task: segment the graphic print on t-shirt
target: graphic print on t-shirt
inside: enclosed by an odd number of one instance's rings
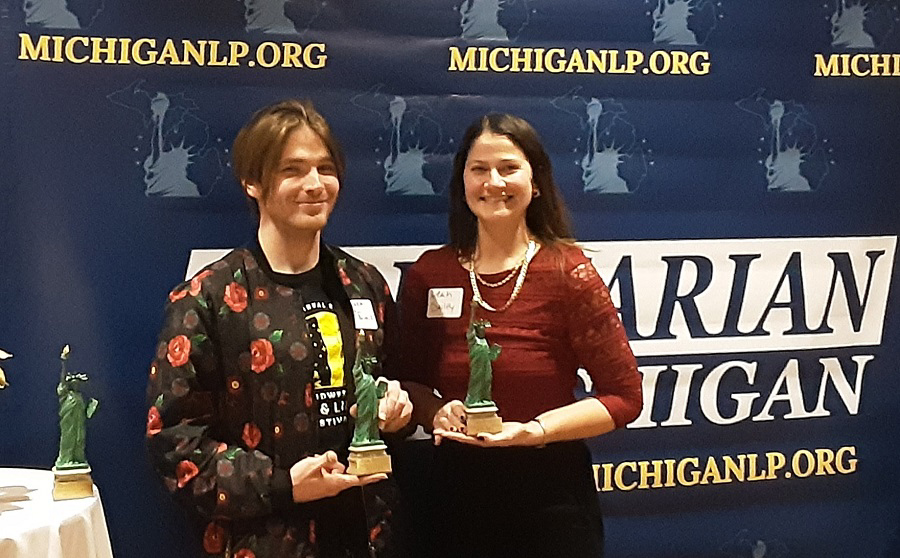
[[[331,302],[317,302],[308,302],[304,307],[313,352],[314,366],[313,371],[315,389],[344,386],[344,365],[343,346],[338,318]]]

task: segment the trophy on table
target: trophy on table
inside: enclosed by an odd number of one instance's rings
[[[90,475],[91,471],[85,456],[86,428],[86,420],[93,416],[98,406],[98,401],[92,397],[86,401],[79,388],[88,381],[87,375],[82,373],[68,373],[66,365],[69,354],[69,346],[65,345],[60,356],[61,365],[60,380],[58,385],[60,437],[59,453],[53,468],[54,477],[53,500],[63,500],[93,496],[93,483]]]
[[[464,403],[467,417],[466,426],[466,434],[472,436],[482,433],[496,434],[502,431],[502,420],[498,414],[498,408],[491,397],[492,385],[492,362],[500,355],[501,347],[496,344],[490,345],[486,338],[485,330],[492,325],[486,320],[476,320],[475,315],[475,306],[473,302],[470,321],[466,334],[468,345],[470,374],[467,394]]]
[[[367,354],[365,350],[366,342],[364,331],[360,331],[358,340],[356,356],[352,371],[355,384],[356,410],[356,422],[350,448],[348,473],[359,476],[391,472],[391,457],[386,453],[387,445],[379,438],[378,413],[379,399],[385,395],[386,384],[375,381],[373,375],[377,365],[377,360],[375,356]]]

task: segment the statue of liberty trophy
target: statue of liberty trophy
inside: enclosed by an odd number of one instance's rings
[[[498,408],[491,398],[492,384],[492,362],[500,355],[501,347],[496,344],[490,345],[485,336],[486,329],[492,325],[486,320],[476,320],[475,315],[476,305],[473,300],[470,322],[466,335],[468,345],[470,374],[467,395],[464,402],[467,417],[466,426],[466,434],[472,436],[482,433],[495,434],[502,431],[502,420],[498,413]]]
[[[378,414],[379,399],[384,396],[386,389],[385,383],[375,381],[373,377],[377,364],[376,357],[365,353],[366,342],[365,333],[360,329],[357,345],[357,352],[352,371],[355,386],[356,408],[356,422],[350,448],[348,474],[360,476],[382,473],[390,473],[392,469],[390,456],[386,452],[387,446],[379,437]]]
[[[60,438],[58,457],[52,470],[54,474],[54,484],[52,493],[54,500],[64,500],[93,496],[93,485],[90,468],[85,457],[86,421],[94,415],[99,402],[91,397],[87,402],[78,388],[89,380],[87,375],[82,373],[68,373],[66,365],[69,354],[69,346],[65,345],[60,356],[61,365],[60,380],[58,385]]]

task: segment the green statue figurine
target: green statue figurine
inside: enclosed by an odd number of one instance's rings
[[[391,458],[386,452],[386,446],[379,436],[378,413],[379,399],[384,396],[386,388],[384,383],[376,382],[373,377],[377,364],[377,358],[366,353],[366,337],[364,332],[360,330],[357,342],[356,356],[352,370],[355,387],[356,409],[356,422],[350,448],[348,474],[365,475],[391,472]]]
[[[472,304],[472,316],[466,335],[469,350],[470,374],[467,395],[464,403],[467,408],[494,407],[495,405],[491,397],[492,387],[492,363],[499,355],[502,349],[498,344],[490,345],[487,340],[485,330],[492,325],[488,320],[475,320],[475,305]]]
[[[356,423],[351,445],[357,447],[370,445],[381,444],[378,426],[378,401],[384,394],[384,384],[376,383],[372,374],[377,364],[377,359],[373,356],[362,356],[363,351],[358,351],[357,357],[352,370],[355,386],[355,393],[357,409]]]
[[[93,416],[98,406],[98,400],[91,398],[87,402],[79,390],[80,385],[88,381],[87,375],[82,373],[71,374],[67,372],[66,365],[69,353],[69,348],[67,344],[60,355],[61,365],[60,381],[57,387],[57,393],[59,400],[59,413],[60,435],[59,453],[55,464],[56,470],[79,469],[88,467],[85,454],[86,432],[86,420]]]
[[[467,394],[464,403],[466,410],[466,433],[470,435],[476,435],[484,433],[495,434],[502,431],[502,420],[498,415],[498,409],[492,398],[492,362],[497,359],[501,351],[501,347],[496,344],[491,345],[486,338],[486,328],[491,326],[489,321],[476,319],[476,305],[473,299],[469,328],[466,332],[466,338],[468,343],[470,372]]]

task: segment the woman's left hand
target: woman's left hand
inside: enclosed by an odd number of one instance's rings
[[[495,434],[481,433],[475,433],[468,435],[460,432],[442,431],[435,429],[435,433],[445,439],[483,447],[528,446],[539,446],[544,444],[544,431],[536,421],[530,421],[526,423],[516,422],[503,422],[501,432]]]

